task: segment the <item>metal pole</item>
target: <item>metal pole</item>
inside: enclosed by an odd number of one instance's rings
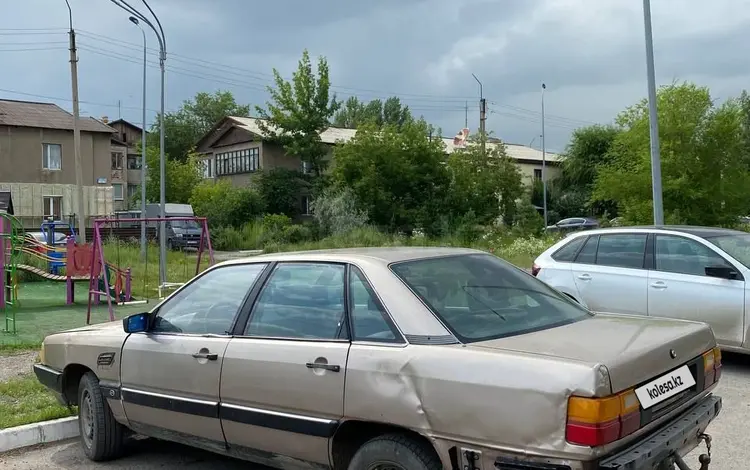
[[[653,214],[655,225],[663,225],[664,219],[662,193],[662,183],[660,159],[660,149],[657,102],[652,32],[650,5],[650,0],[643,0],[647,67],[648,85],[648,92],[650,135],[652,182]]]
[[[77,201],[76,206],[76,214],[78,221],[78,236],[81,244],[86,242],[86,233],[85,212],[83,184],[83,174],[81,158],[80,128],[79,117],[80,119],[78,90],[77,53],[75,34],[72,21],[72,10],[69,1],[65,0],[69,11],[69,34],[72,91],[73,111],[74,121],[73,125],[74,143],[74,163],[76,186]]]
[[[481,143],[481,147],[482,155],[485,155],[486,145],[485,120],[486,120],[486,103],[483,97],[483,86],[480,80],[472,73],[473,79],[474,77],[480,87],[480,125]]]
[[[132,16],[128,19],[135,24],[141,30],[143,38],[143,69],[142,102],[142,134],[141,171],[141,219],[146,218],[146,170],[147,166],[146,159],[146,87],[147,65],[147,45],[145,31],[140,25],[137,18]],[[146,228],[147,222],[141,220],[141,228],[140,243],[141,249],[141,258],[145,260],[147,247],[146,240]]]
[[[546,88],[546,84],[542,83],[541,99],[542,127],[542,133],[541,137],[542,143],[542,172],[543,194],[543,210],[545,227],[549,225],[548,222],[547,195],[546,168],[546,152],[545,129],[545,115],[544,96]]]
[[[166,40],[163,29],[158,18],[148,4],[146,0],[141,0],[154,18],[158,26],[158,30],[146,17],[133,7],[125,0],[111,0],[111,2],[118,6],[149,26],[154,32],[159,42],[160,50],[161,90],[160,127],[160,218],[165,219],[165,153],[164,138],[165,134],[164,119],[165,97],[165,72],[166,50]],[[160,259],[160,287],[166,283],[166,241],[165,220],[160,220],[159,225]]]

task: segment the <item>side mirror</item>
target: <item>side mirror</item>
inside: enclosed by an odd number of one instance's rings
[[[734,268],[727,266],[705,266],[705,272],[706,276],[724,279],[730,280],[734,280],[738,278],[739,274]]]
[[[129,316],[123,319],[123,328],[126,333],[135,333],[144,332],[148,330],[149,317],[149,313],[137,313]]]

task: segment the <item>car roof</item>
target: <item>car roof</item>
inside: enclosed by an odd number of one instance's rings
[[[351,248],[272,253],[243,258],[238,258],[218,263],[218,265],[241,264],[249,262],[266,261],[326,261],[355,263],[358,261],[371,262],[375,261],[385,265],[396,262],[448,256],[476,254],[488,254],[483,251],[474,249],[453,247],[364,247],[362,248]]]
[[[662,231],[666,231],[683,233],[703,238],[709,238],[721,236],[748,234],[739,230],[715,227],[694,226],[686,225],[646,225],[644,226],[630,226],[603,228],[591,230],[584,232],[588,234],[601,233],[615,233],[623,231],[634,230]]]

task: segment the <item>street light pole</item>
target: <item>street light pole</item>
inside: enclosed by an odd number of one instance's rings
[[[77,200],[76,207],[78,227],[78,243],[86,243],[86,228],[83,195],[83,175],[81,158],[79,98],[78,94],[77,51],[75,33],[72,20],[72,10],[69,1],[65,0],[69,11],[69,41],[71,73],[73,110],[74,124],[73,122],[74,145],[74,164]]]
[[[159,269],[160,285],[165,287],[166,281],[166,233],[164,220],[166,216],[165,209],[165,127],[164,121],[165,107],[165,72],[166,50],[166,40],[162,26],[158,18],[148,4],[146,0],[142,0],[143,4],[146,6],[158,25],[158,29],[145,16],[132,6],[125,0],[109,0],[114,4],[150,27],[154,32],[159,43],[160,51],[161,94],[160,117],[160,211],[159,234],[160,250]]]
[[[662,183],[660,159],[660,145],[657,106],[657,95],[656,90],[652,30],[650,4],[650,0],[643,0],[646,51],[648,86],[649,121],[650,125],[650,136],[652,183],[653,213],[655,225],[663,225],[664,219],[662,193]]]
[[[476,80],[479,85],[480,89],[480,124],[481,146],[482,155],[485,156],[486,154],[486,143],[487,137],[485,132],[486,110],[486,102],[483,96],[483,85],[476,75],[472,73],[473,78]]]
[[[143,73],[142,96],[142,131],[141,174],[141,218],[146,218],[146,170],[147,166],[146,159],[146,87],[147,65],[147,45],[145,31],[141,26],[138,19],[131,15],[128,19],[141,30],[143,38]],[[146,260],[146,252],[147,248],[146,239],[146,229],[147,221],[141,220],[141,238],[140,242],[141,250],[141,258]]]
[[[549,225],[548,222],[547,197],[546,163],[546,150],[545,127],[545,115],[544,96],[546,88],[546,84],[542,83],[541,98],[541,109],[542,117],[541,121],[542,131],[541,137],[542,143],[542,171],[543,195],[543,211],[545,228]]]

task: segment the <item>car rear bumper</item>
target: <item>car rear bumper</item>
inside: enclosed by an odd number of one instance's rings
[[[683,456],[699,445],[699,437],[719,414],[722,407],[722,398],[715,395],[710,395],[653,433],[645,437],[626,449],[612,456],[604,458],[598,465],[597,470],[637,470],[652,469],[675,454]]]

